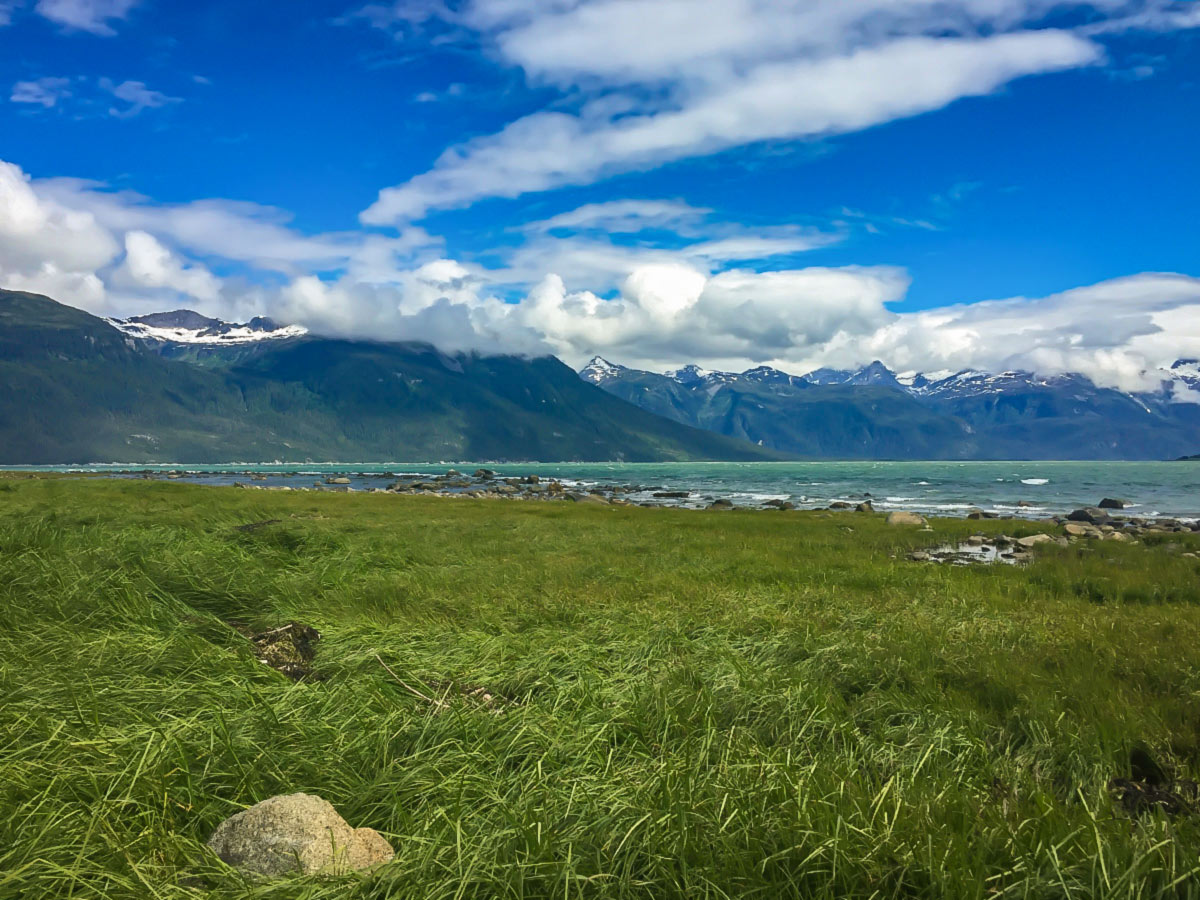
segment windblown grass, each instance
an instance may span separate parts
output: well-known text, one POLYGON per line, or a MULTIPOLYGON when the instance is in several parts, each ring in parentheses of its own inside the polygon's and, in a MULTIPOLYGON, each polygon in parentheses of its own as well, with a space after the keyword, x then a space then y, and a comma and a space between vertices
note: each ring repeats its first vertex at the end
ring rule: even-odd
POLYGON ((934 537, 857 514, 678 511, 366 495, 289 494, 143 482, 5 480, 0 502, 0 897, 525 898, 919 898, 1200 897, 1200 817, 1126 816, 1106 793, 1109 778, 1128 774, 1130 751, 1141 746, 1181 777, 1200 777, 1200 562, 1177 555, 1200 544, 1192 535, 1144 546, 1048 549, 1032 567, 945 568, 904 561, 906 550, 1003 524, 938 521, 934 537), (205 855, 203 843, 221 819, 270 795, 297 791, 322 794, 353 824, 379 828, 397 848, 397 860, 366 879, 249 885, 205 855), (266 629, 294 619, 319 627, 318 681, 293 683, 258 662, 236 627, 266 629), (447 704, 430 704, 401 687, 380 661, 407 684, 447 704), (234 526, 271 519, 282 522, 245 532, 234 526), (481 686, 496 699, 486 704, 468 692, 481 686))

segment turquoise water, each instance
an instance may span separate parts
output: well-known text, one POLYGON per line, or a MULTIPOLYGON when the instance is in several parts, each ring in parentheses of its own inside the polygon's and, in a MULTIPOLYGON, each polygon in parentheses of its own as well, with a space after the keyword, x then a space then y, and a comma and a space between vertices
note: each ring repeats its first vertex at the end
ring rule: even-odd
MULTIPOLYGON (((479 464, 505 475, 537 474, 587 486, 599 484, 640 485, 653 490, 688 490, 696 492, 688 503, 699 506, 707 498, 726 497, 740 504, 751 505, 775 498, 791 500, 802 506, 819 507, 837 500, 858 502, 868 494, 878 510, 907 509, 943 515, 961 514, 973 506, 1004 514, 1038 517, 1096 504, 1103 496, 1129 500, 1129 515, 1200 518, 1200 462, 988 462, 789 462, 767 463, 639 463, 481 464, 453 463, 453 467, 469 475, 479 464)), ((384 487, 395 473, 443 474, 450 466, 445 463, 326 464, 256 465, 242 463, 220 466, 143 466, 12 467, 30 470, 107 472, 180 471, 184 480, 218 484, 246 481, 245 472, 269 473, 265 486, 307 487, 329 473, 351 475, 356 488, 384 487)))

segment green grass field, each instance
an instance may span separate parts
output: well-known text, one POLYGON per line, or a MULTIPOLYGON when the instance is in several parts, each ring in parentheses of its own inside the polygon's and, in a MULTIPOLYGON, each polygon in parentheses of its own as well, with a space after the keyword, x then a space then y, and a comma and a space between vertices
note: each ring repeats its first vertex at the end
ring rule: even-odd
POLYGON ((1109 779, 1129 775, 1131 752, 1143 748, 1178 778, 1200 778, 1200 562, 1178 554, 1200 548, 1200 535, 1155 535, 1137 546, 1050 547, 1029 567, 948 568, 905 561, 905 551, 978 530, 1026 535, 1046 525, 938 520, 934 536, 861 514, 682 511, 412 497, 268 492, 127 481, 7 478, 0 486, 0 897, 523 898, 922 898, 1200 897, 1200 815, 1127 815, 1108 793, 1109 779), (397 849, 397 860, 365 878, 248 884, 206 855, 203 843, 222 819, 270 795, 297 791, 321 794, 353 824, 380 829, 397 849), (315 680, 295 683, 257 661, 243 632, 294 620, 320 628, 315 680), (381 662, 407 684, 444 701, 444 709, 402 688, 381 662), (246 532, 234 527, 271 518, 283 521, 246 532))

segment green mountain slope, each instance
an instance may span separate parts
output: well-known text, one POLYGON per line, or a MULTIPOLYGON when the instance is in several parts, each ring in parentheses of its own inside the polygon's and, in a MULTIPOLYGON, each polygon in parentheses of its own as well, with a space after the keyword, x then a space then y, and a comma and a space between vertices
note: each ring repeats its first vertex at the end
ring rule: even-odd
POLYGON ((771 459, 779 456, 749 443, 687 427, 642 410, 581 381, 572 370, 554 358, 446 356, 426 345, 366 343, 309 338, 269 342, 249 352, 242 347, 224 359, 165 358, 148 342, 127 337, 99 318, 36 295, 0 290, 0 464, 123 461, 210 462, 265 459, 369 461, 440 459, 590 460, 771 459))

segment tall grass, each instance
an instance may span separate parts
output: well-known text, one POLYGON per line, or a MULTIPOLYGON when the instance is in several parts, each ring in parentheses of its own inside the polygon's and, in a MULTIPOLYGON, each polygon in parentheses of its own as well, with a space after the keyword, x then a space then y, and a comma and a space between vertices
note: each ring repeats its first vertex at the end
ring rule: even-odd
POLYGON ((1200 818, 1156 813, 1132 820, 1107 795, 1108 779, 1128 773, 1130 751, 1141 746, 1180 777, 1200 776, 1200 563, 1178 554, 1199 544, 1191 535, 1150 546, 1051 547, 1030 567, 947 568, 906 562, 907 550, 1004 524, 940 520, 931 536, 863 514, 700 512, 367 495, 290 494, 150 483, 47 479, 3 482, 0 519, 0 898, 254 897, 271 898, 921 898, 1200 897, 1200 818), (397 860, 367 878, 247 884, 207 856, 202 845, 221 819, 270 795, 296 791, 322 794, 354 825, 379 828, 397 848, 397 860), (258 662, 242 632, 292 620, 319 627, 318 680, 294 683, 258 662), (429 704, 387 672, 443 702, 429 704), (271 519, 283 521, 248 532, 234 526, 271 519))

